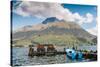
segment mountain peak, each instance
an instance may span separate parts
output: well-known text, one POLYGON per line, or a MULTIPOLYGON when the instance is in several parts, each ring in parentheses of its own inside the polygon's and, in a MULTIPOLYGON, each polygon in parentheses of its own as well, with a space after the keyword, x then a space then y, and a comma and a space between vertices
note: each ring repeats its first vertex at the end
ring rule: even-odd
POLYGON ((60 21, 58 18, 54 17, 51 17, 47 18, 41 23, 45 24, 55 22, 60 21))

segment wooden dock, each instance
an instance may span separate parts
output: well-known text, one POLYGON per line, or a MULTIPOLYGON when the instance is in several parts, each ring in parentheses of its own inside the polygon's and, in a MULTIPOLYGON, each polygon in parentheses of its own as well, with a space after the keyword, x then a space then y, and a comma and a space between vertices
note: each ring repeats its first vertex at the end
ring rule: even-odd
MULTIPOLYGON (((51 44, 47 45, 43 46, 45 45, 40 45, 40 43, 37 47, 31 46, 29 46, 29 51, 28 56, 32 57, 37 56, 49 56, 62 55, 67 55, 66 51, 65 53, 65 48, 59 48, 58 50, 54 47, 55 46, 51 44)), ((96 52, 82 51, 74 49, 72 50, 75 50, 76 54, 77 52, 81 52, 83 57, 83 58, 88 59, 97 60, 97 52, 96 52)))

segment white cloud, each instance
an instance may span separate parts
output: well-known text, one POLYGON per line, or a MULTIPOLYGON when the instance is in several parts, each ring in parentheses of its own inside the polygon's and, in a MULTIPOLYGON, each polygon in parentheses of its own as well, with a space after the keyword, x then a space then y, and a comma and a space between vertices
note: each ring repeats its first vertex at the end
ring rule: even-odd
POLYGON ((25 12, 19 7, 19 8, 16 9, 18 10, 14 10, 14 12, 25 17, 28 16, 30 16, 29 13, 25 12))
POLYGON ((94 19, 93 15, 91 13, 87 13, 86 15, 86 19, 85 23, 91 23, 94 19))
POLYGON ((97 22, 98 21, 98 17, 96 17, 95 21, 97 22))
POLYGON ((93 20, 94 19, 92 14, 91 13, 87 13, 85 16, 85 17, 80 15, 80 14, 76 12, 77 13, 73 13, 68 9, 66 7, 66 9, 61 6, 61 4, 57 3, 48 3, 42 2, 44 3, 38 2, 34 2, 28 1, 30 2, 25 1, 21 3, 14 11, 16 13, 25 17, 26 16, 34 16, 40 18, 55 17, 60 18, 58 19, 63 19, 67 21, 77 22, 78 24, 82 25, 84 23, 91 23, 93 20))
POLYGON ((84 16, 82 16, 78 13, 74 13, 73 16, 75 17, 73 17, 75 20, 76 21, 81 25, 84 23, 92 23, 94 19, 93 15, 90 13, 88 13, 84 16))
POLYGON ((97 36, 98 32, 98 28, 97 21, 97 16, 94 20, 96 21, 96 26, 88 29, 85 29, 90 33, 97 36))
POLYGON ((97 26, 97 25, 94 27, 86 30, 88 31, 88 32, 92 34, 97 36, 98 31, 97 26))
POLYGON ((84 23, 85 19, 84 17, 79 15, 79 13, 74 13, 73 16, 74 20, 81 25, 84 23))
MULTIPOLYGON (((22 2, 20 6, 16 9, 16 13, 19 14, 23 16, 30 16, 28 15, 34 16, 39 18, 42 17, 46 17, 44 18, 48 17, 52 17, 52 16, 60 18, 58 17, 62 18, 65 17, 64 13, 65 15, 65 10, 64 9, 60 4, 56 3, 46 3, 32 2, 22 2)), ((66 13, 67 15, 67 10, 66 13)), ((69 13, 68 12, 68 14, 69 14, 69 13)))

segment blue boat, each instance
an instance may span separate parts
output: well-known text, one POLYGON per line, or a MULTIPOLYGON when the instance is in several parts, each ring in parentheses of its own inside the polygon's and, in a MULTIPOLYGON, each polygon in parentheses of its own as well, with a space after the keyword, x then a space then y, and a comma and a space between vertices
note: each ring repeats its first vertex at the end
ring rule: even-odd
POLYGON ((75 51, 74 49, 68 49, 64 50, 66 51, 66 56, 70 59, 75 60, 75 59, 79 60, 83 58, 83 54, 79 51, 75 51))

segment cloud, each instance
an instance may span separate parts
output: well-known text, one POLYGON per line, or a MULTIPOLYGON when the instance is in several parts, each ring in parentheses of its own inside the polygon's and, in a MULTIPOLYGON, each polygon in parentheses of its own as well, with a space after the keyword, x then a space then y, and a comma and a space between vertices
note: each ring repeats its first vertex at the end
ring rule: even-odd
POLYGON ((79 13, 75 13, 73 14, 73 18, 78 24, 82 25, 84 23, 85 19, 84 17, 79 15, 79 13))
POLYGON ((97 36, 98 31, 97 26, 97 25, 94 27, 86 30, 88 31, 88 32, 92 34, 97 36))
POLYGON ((16 9, 15 10, 14 12, 20 15, 25 16, 31 16, 29 15, 34 16, 39 18, 44 17, 49 17, 53 16, 62 18, 63 17, 65 12, 61 5, 56 3, 57 4, 53 3, 47 3, 33 2, 24 2, 26 1, 22 2, 20 6, 16 9))
POLYGON ((59 19, 63 19, 67 21, 76 22, 81 25, 84 23, 91 23, 92 22, 94 18, 92 14, 91 13, 87 13, 85 16, 81 16, 80 14, 76 12, 77 13, 73 13, 68 9, 66 7, 66 9, 62 7, 60 3, 49 3, 41 2, 43 3, 39 2, 37 2, 27 1, 29 2, 25 1, 23 2, 19 5, 18 6, 17 8, 12 11, 20 15, 25 17, 29 16, 33 16, 39 18, 44 18, 53 17, 57 17, 59 19))
POLYGON ((93 15, 90 13, 86 13, 86 15, 84 16, 82 16, 78 13, 74 13, 73 16, 75 17, 73 17, 75 21, 76 21, 81 25, 85 23, 92 23, 94 19, 93 15))
POLYGON ((94 19, 93 15, 91 13, 87 13, 86 16, 86 22, 84 23, 91 23, 94 19))
POLYGON ((25 17, 28 16, 30 16, 29 13, 25 12, 20 8, 17 8, 17 10, 14 10, 14 12, 25 17))
POLYGON ((96 26, 88 29, 85 29, 90 33, 97 36, 98 32, 98 28, 97 21, 98 19, 97 16, 94 20, 96 21, 96 26))

